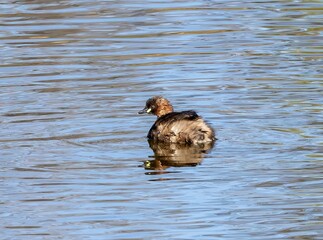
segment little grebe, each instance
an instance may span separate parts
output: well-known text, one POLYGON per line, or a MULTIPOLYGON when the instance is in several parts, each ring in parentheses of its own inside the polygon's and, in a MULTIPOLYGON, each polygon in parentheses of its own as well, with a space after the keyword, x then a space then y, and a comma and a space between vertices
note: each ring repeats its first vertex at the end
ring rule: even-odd
POLYGON ((147 113, 156 115, 157 119, 154 124, 149 131, 147 136, 149 140, 156 141, 174 143, 179 143, 196 144, 203 143, 212 142, 216 139, 215 136, 214 131, 195 111, 191 111, 173 112, 173 108, 170 102, 166 99, 161 96, 155 96, 147 100, 146 105, 144 109, 138 112, 140 114, 147 113))

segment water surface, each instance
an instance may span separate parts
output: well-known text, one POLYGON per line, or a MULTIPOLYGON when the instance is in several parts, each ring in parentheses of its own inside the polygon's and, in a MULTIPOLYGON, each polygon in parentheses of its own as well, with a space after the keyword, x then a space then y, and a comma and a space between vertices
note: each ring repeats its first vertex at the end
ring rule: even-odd
POLYGON ((10 0, 1 4, 0 20, 0 121, 1 125, 0 140, 0 189, 2 193, 0 213, 1 239, 156 239, 320 239, 323 235, 323 185, 322 70, 322 1, 117 1, 59 0, 51 3, 42 0, 22 1, 10 0), (136 115, 143 107, 147 98, 155 95, 163 95, 171 100, 176 110, 196 109, 216 130, 218 140, 210 153, 204 153, 183 149, 172 150, 151 149, 145 137, 155 117, 136 115), (171 158, 162 158, 155 151, 172 152, 171 158))

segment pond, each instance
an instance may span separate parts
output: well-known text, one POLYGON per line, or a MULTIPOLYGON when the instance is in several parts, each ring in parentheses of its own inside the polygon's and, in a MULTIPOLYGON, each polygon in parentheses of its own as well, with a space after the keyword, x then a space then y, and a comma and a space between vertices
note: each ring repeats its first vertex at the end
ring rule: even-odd
POLYGON ((122 1, 59 0, 55 1, 33 0, 9 1, 1 4, 0 21, 1 28, 0 35, 1 57, 0 64, 0 174, 1 204, 0 217, 2 239, 175 239, 318 239, 323 236, 323 162, 322 25, 322 1, 219 1, 215 0, 181 1, 122 1), (195 110, 215 129, 218 140, 210 150, 166 148, 162 145, 150 146, 145 136, 156 119, 153 115, 138 115, 148 98, 155 95, 162 95, 171 101, 176 111, 195 110))

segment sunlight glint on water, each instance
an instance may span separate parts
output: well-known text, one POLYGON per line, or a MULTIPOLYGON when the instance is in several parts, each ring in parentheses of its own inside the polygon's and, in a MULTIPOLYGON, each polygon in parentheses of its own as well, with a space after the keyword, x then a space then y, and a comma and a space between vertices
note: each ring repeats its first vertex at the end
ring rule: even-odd
POLYGON ((11 1, 1 4, 0 21, 1 28, 0 37, 1 54, 0 67, 0 146, 1 234, 4 239, 151 239, 318 239, 323 235, 322 226, 322 144, 322 7, 318 1, 246 1, 242 2, 232 1, 89 1, 61 0, 50 3, 46 1, 11 1), (195 109, 216 129, 218 139, 211 153, 192 155, 193 162, 182 156, 180 150, 171 161, 162 161, 150 147, 145 137, 155 117, 136 115, 152 95, 163 95, 171 100, 177 111, 195 109))

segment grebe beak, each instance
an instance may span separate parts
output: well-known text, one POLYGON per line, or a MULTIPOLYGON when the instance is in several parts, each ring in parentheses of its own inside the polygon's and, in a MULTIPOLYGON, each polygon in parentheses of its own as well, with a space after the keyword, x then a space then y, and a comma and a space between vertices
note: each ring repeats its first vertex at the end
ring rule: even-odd
POLYGON ((138 112, 138 114, 142 114, 149 113, 151 112, 151 108, 149 108, 145 107, 144 109, 138 112))

